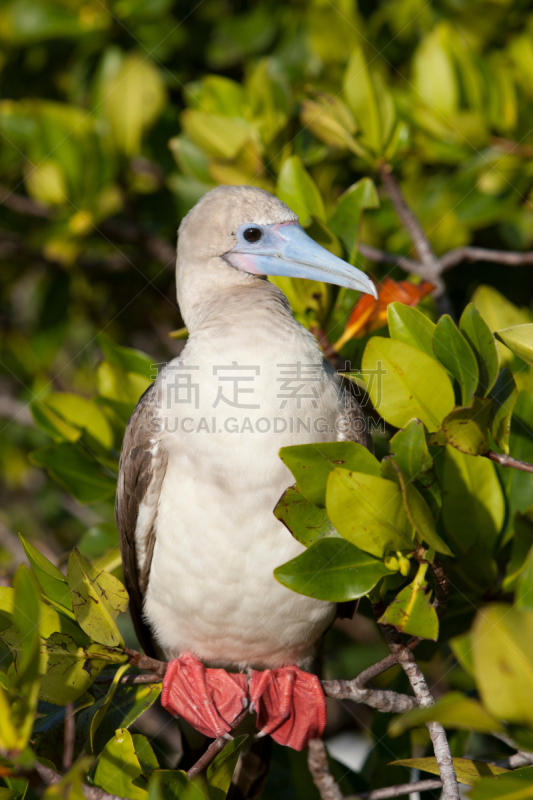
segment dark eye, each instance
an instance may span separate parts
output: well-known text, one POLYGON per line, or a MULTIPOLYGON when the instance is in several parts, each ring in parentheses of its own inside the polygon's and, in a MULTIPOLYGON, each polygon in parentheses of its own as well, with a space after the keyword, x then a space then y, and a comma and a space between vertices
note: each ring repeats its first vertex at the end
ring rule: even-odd
POLYGON ((254 243, 258 241, 262 237, 262 232, 260 228, 254 227, 249 227, 243 231, 243 236, 246 241, 250 243, 254 243))

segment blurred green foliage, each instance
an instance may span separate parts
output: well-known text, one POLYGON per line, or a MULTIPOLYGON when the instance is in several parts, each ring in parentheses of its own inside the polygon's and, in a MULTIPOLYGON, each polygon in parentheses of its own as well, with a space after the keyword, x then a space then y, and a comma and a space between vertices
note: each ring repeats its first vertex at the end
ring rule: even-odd
MULTIPOLYGON (((380 279, 406 277, 398 267, 364 261, 357 242, 411 256, 411 242, 376 174, 382 160, 389 161, 437 255, 465 244, 520 251, 533 248, 533 12, 521 0, 382 0, 304 0, 257 2, 154 0, 4 0, 0 8, 0 254, 2 261, 0 396, 0 556, 6 582, 24 556, 30 561, 0 593, 0 617, 4 647, 0 685, 0 746, 20 750, 19 767, 31 763, 30 732, 35 752, 61 767, 64 713, 55 703, 76 702, 76 762, 68 778, 75 792, 88 767, 87 755, 99 757, 90 779, 111 792, 137 798, 197 794, 180 773, 166 771, 146 739, 126 729, 158 697, 158 687, 118 684, 123 643, 136 645, 131 626, 115 617, 125 608, 112 506, 123 428, 140 394, 154 376, 152 366, 179 353, 183 343, 168 334, 182 325, 175 299, 173 257, 178 222, 206 190, 222 182, 262 186, 288 202, 315 240, 380 279), (71 598, 74 582, 98 611, 86 618, 71 598), (125 767, 118 784, 107 767, 118 758, 125 767), (117 674, 109 685, 94 684, 95 676, 117 674)), ((354 485, 347 491, 341 468, 315 463, 308 486, 297 469, 310 455, 288 450, 284 457, 299 484, 285 495, 275 513, 309 549, 296 561, 279 567, 278 579, 298 590, 325 559, 336 572, 313 590, 338 601, 380 590, 391 622, 408 610, 403 630, 436 639, 425 572, 406 558, 413 539, 442 553, 455 586, 436 643, 420 646, 425 671, 449 693, 437 705, 455 756, 499 758, 507 748, 484 734, 504 727, 517 746, 533 749, 531 709, 523 700, 531 691, 533 476, 492 464, 481 455, 490 448, 533 463, 531 267, 461 263, 444 275, 458 326, 426 297, 419 312, 397 304, 389 306, 388 330, 346 342, 340 354, 368 374, 378 359, 390 364, 382 397, 369 384, 368 395, 389 426, 375 441, 377 459, 349 448, 354 485), (355 520, 349 491, 385 493, 390 509, 364 541, 352 532, 366 523, 364 505, 355 520)), ((419 709, 399 722, 378 716, 363 718, 374 746, 360 774, 345 779, 345 793, 407 780, 410 755, 426 746, 419 709), (394 754, 404 765, 384 768, 394 754)), ((279 278, 298 319, 339 341, 358 294, 279 278)), ((355 627, 349 636, 334 629, 326 640, 324 658, 328 677, 350 677, 385 654, 378 635, 355 627)), ((277 749, 266 796, 309 797, 312 793, 300 756, 277 749)), ((228 760, 212 767, 213 797, 224 795, 228 760)), ((13 799, 27 791, 24 779, 2 778, 13 799)), ((477 782, 475 798, 493 797, 495 778, 477 782)), ((391 688, 405 689, 403 677, 387 676, 391 688)), ((361 616, 370 616, 368 600, 361 600, 361 616)))

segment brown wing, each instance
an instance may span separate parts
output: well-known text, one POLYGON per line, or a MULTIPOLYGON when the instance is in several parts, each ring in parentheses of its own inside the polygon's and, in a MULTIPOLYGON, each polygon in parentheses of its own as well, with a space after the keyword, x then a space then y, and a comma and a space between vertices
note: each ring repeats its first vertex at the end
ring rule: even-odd
POLYGON ((159 440, 156 398, 157 394, 156 384, 152 384, 141 397, 127 425, 121 451, 115 511, 126 587, 130 598, 130 610, 138 638, 146 654, 156 658, 156 652, 150 630, 143 618, 143 599, 148 583, 151 563, 156 534, 156 523, 159 497, 167 465, 167 454, 159 440), (143 509, 142 519, 139 519, 139 509, 142 503, 143 509))

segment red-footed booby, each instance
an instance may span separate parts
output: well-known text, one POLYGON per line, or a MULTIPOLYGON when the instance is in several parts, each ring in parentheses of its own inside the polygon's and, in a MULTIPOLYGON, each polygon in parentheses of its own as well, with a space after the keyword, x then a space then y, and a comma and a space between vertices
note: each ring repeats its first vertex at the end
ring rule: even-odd
POLYGON ((221 186, 207 193, 184 218, 179 229, 176 273, 178 302, 190 335, 181 356, 168 364, 140 400, 128 424, 122 448, 116 508, 126 582, 137 632, 146 652, 171 659, 163 685, 162 705, 210 737, 223 735, 248 702, 253 703, 259 729, 280 742, 301 750, 309 739, 322 733, 325 723, 325 702, 318 678, 308 672, 316 643, 335 618, 336 605, 297 594, 277 583, 272 570, 305 550, 272 514, 277 501, 294 480, 277 454, 282 446, 347 439, 367 442, 360 426, 363 412, 324 359, 313 336, 295 320, 284 294, 264 276, 289 276, 319 280, 377 295, 369 277, 319 246, 307 235, 288 206, 264 190, 246 186, 221 186))

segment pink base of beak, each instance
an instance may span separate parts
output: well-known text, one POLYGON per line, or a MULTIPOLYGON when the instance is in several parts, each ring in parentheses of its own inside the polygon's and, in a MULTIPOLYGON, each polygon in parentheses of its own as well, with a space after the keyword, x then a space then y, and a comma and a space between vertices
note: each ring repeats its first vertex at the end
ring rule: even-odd
POLYGON ((190 654, 186 654, 170 662, 163 683, 161 703, 170 713, 183 718, 204 735, 214 738, 229 733, 231 724, 246 705, 249 697, 257 714, 257 725, 263 734, 269 734, 277 742, 297 750, 304 750, 310 739, 322 736, 326 721, 326 707, 325 698, 318 678, 293 666, 259 672, 253 670, 249 686, 245 675, 229 673, 222 669, 208 669, 190 654))

